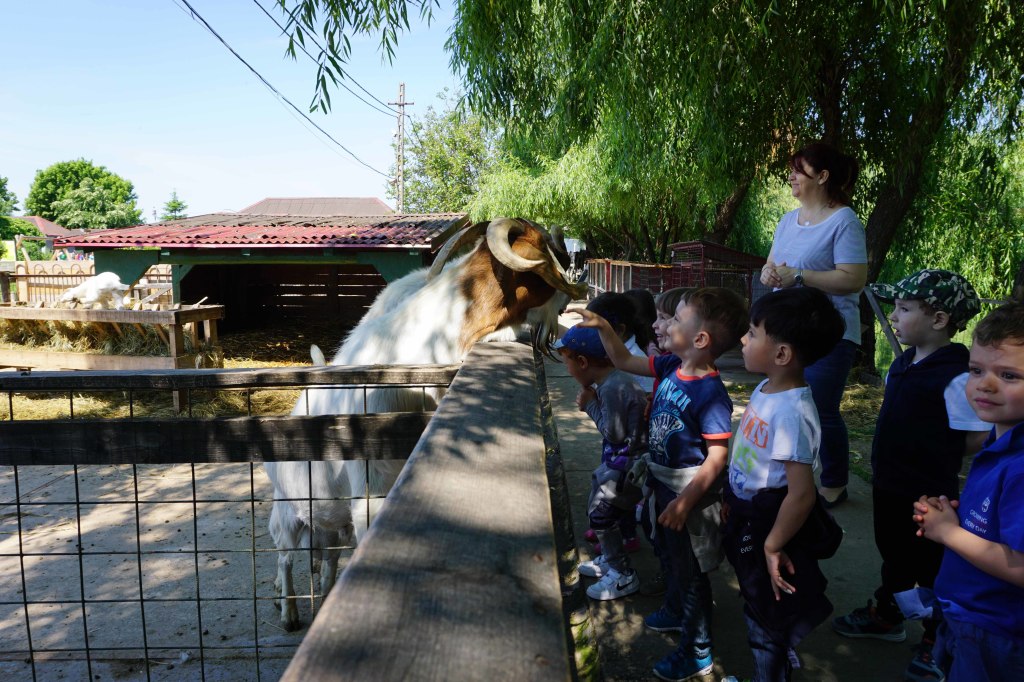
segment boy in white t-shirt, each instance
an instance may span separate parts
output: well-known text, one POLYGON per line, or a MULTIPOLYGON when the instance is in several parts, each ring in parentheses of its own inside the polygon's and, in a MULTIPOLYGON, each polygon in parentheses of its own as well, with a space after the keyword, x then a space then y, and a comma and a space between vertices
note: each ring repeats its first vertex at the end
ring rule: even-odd
POLYGON ((804 378, 804 368, 824 356, 842 338, 845 322, 825 294, 815 288, 799 287, 775 291, 758 299, 751 308, 749 332, 743 338, 744 365, 750 371, 768 375, 753 392, 735 437, 728 468, 729 484, 725 491, 723 546, 735 569, 745 603, 748 638, 755 664, 754 679, 760 682, 787 680, 798 663, 794 647, 833 611, 824 593, 827 582, 817 565, 823 539, 812 522, 812 510, 827 515, 815 487, 813 469, 821 441, 820 425, 810 389, 804 378))
MULTIPOLYGON (((977 453, 991 426, 979 419, 968 402, 965 389, 968 378, 969 350, 950 338, 980 311, 980 302, 973 287, 961 274, 930 268, 914 273, 894 285, 874 284, 870 288, 881 301, 893 302, 895 309, 890 318, 896 335, 908 349, 894 360, 887 375, 885 391, 872 446, 872 491, 875 543, 882 558, 881 583, 874 593, 875 601, 833 621, 833 629, 842 636, 901 642, 908 636, 893 595, 919 586, 932 588, 942 560, 943 547, 916 536, 917 526, 905 512, 922 496, 956 499, 959 495, 959 473, 964 455, 977 453)), ((938 624, 936 619, 925 619, 923 638, 904 675, 910 681, 942 679, 931 655, 938 624)))

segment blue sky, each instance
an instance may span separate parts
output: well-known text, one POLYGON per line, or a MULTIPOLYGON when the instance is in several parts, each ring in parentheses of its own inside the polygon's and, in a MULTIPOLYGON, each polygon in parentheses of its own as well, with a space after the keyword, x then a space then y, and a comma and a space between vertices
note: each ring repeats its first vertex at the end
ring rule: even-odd
MULTIPOLYGON (((214 37, 171 0, 52 0, 4 4, 5 33, 0 50, 5 64, 0 111, 0 174, 18 198, 21 211, 36 172, 58 161, 85 158, 133 182, 144 219, 151 222, 175 190, 191 215, 242 208, 267 196, 374 196, 386 200, 386 178, 359 165, 278 99, 214 37)), ((407 114, 421 116, 443 88, 458 88, 443 47, 452 18, 446 1, 431 27, 412 19, 411 32, 401 35, 394 63, 383 61, 373 38, 354 38, 350 75, 383 102, 396 101, 400 81, 406 83, 407 114)), ((189 0, 193 7, 247 61, 304 113, 312 99, 316 65, 301 52, 294 61, 284 55, 287 40, 252 0, 189 0)), ((370 166, 389 174, 394 162, 392 140, 397 120, 373 109, 341 89, 332 90, 332 113, 308 116, 370 166)), ((273 12, 272 0, 259 1, 273 12)))

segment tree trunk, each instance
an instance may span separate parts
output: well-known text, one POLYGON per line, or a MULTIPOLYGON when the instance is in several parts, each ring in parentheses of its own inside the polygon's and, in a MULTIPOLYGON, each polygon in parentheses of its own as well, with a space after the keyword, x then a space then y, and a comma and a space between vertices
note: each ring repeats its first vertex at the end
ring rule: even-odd
MULTIPOLYGON (((983 9, 971 8, 969 3, 961 3, 960 11, 951 11, 945 15, 948 39, 945 59, 936 75, 937 81, 930 94, 922 97, 920 105, 912 117, 902 152, 888 169, 880 184, 873 208, 866 225, 866 236, 868 256, 868 282, 875 282, 879 276, 898 230, 920 190, 925 157, 931 152, 947 120, 951 104, 959 95, 966 81, 971 63, 971 57, 978 39, 978 28, 983 9)), ((874 318, 870 308, 862 299, 861 308, 861 322, 868 325, 863 336, 859 367, 873 372, 875 347, 874 318)))
POLYGON ((736 186, 732 192, 716 209, 715 221, 711 231, 708 235, 708 240, 724 246, 734 227, 736 214, 748 192, 751 184, 751 179, 746 179, 736 186))
POLYGON ((1022 259, 1017 269, 1011 294, 1011 300, 1024 303, 1024 259, 1022 259))
POLYGON ((821 114, 824 129, 822 140, 837 147, 842 146, 843 134, 843 115, 842 96, 845 88, 847 67, 841 55, 836 53, 834 49, 828 49, 822 46, 821 53, 829 55, 823 61, 818 71, 818 78, 815 89, 815 99, 821 114))

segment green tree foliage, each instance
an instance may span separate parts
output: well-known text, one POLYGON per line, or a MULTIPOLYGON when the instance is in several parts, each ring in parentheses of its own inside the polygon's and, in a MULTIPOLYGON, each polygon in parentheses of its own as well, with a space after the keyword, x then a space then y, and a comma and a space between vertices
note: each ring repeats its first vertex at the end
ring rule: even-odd
MULTIPOLYGON (((18 236, 30 236, 39 237, 43 236, 33 223, 17 218, 0 215, 0 240, 14 240, 18 236)), ((33 260, 45 259, 42 250, 45 243, 40 240, 22 241, 22 246, 33 260)), ((19 253, 15 258, 20 259, 23 255, 19 253)))
POLYGON ((991 135, 979 134, 967 135, 955 133, 943 139, 939 152, 930 162, 924 175, 921 197, 907 217, 906 226, 898 235, 880 276, 881 281, 895 281, 922 267, 944 268, 961 273, 973 284, 983 298, 1000 299, 1008 297, 1013 277, 1024 257, 1021 247, 1024 242, 1024 141, 1018 140, 1006 145, 991 135))
MULTIPOLYGON (((72 192, 80 188, 84 180, 90 179, 94 187, 105 190, 105 199, 111 206, 123 205, 125 209, 118 209, 119 213, 134 212, 139 214, 133 220, 137 224, 141 215, 136 206, 136 197, 132 183, 109 171, 104 166, 97 166, 84 158, 72 161, 59 162, 37 172, 25 203, 25 209, 28 214, 40 216, 51 221, 60 222, 57 211, 54 205, 72 192)), ((119 225, 134 223, 130 221, 119 225)), ((116 226, 111 224, 104 227, 116 226)))
MULTIPOLYGON (((457 99, 445 91, 438 96, 442 103, 440 111, 431 105, 422 118, 412 118, 405 150, 406 155, 404 200, 406 212, 456 212, 465 210, 478 190, 479 178, 493 162, 495 136, 486 130, 479 116, 468 114, 458 106, 457 99)), ((388 198, 397 199, 396 188, 392 185, 388 190, 388 198)))
POLYGON ((52 209, 57 214, 54 221, 70 229, 100 229, 138 225, 141 221, 141 211, 136 208, 134 202, 126 202, 120 199, 115 191, 89 178, 84 178, 78 188, 65 193, 63 197, 52 204, 52 209))
POLYGON ((188 206, 185 202, 181 201, 174 190, 169 200, 164 204, 163 213, 160 218, 162 221, 177 220, 187 217, 187 210, 188 206))
MULTIPOLYGON (((593 185, 619 187, 618 203, 589 208, 587 214, 607 210, 602 224, 614 230, 625 219, 645 225, 623 245, 644 246, 635 255, 663 259, 662 236, 694 232, 722 242, 731 239, 750 188, 766 186, 782 173, 788 153, 808 139, 825 138, 859 157, 865 174, 854 206, 867 222, 871 279, 877 278, 896 236, 925 185, 928 168, 949 131, 986 129, 1010 135, 1020 119, 1024 64, 1024 4, 1007 0, 896 0, 862 3, 691 0, 687 2, 549 0, 541 3, 500 0, 486 3, 458 0, 449 43, 453 65, 461 71, 469 103, 493 125, 503 129, 513 168, 529 179, 558 187, 562 157, 576 157, 595 144, 599 149, 593 185)), ((430 17, 432 1, 280 0, 293 17, 293 38, 317 33, 326 37, 324 61, 347 58, 347 34, 380 35, 382 51, 389 54, 412 9, 430 17)), ((566 203, 555 196, 558 205, 541 212, 556 215, 566 203)), ((321 73, 317 90, 329 87, 321 73)))
POLYGON ((17 204, 18 200, 16 195, 12 192, 8 190, 7 185, 8 179, 5 177, 0 177, 0 216, 9 216, 15 210, 17 210, 17 204))
POLYGON ((351 54, 350 35, 366 35, 378 39, 380 52, 390 61, 393 57, 399 34, 410 29, 409 14, 410 8, 419 15, 419 20, 429 24, 433 18, 433 10, 440 6, 438 0, 278 0, 277 4, 287 19, 286 29, 289 35, 288 54, 295 59, 297 48, 319 54, 315 93, 310 108, 327 112, 330 108, 330 95, 328 81, 335 87, 346 78, 345 68, 351 54))
POLYGON ((500 123, 527 148, 542 149, 555 158, 591 139, 599 139, 605 161, 599 168, 623 183, 653 182, 668 204, 659 215, 649 201, 647 219, 668 226, 710 213, 706 234, 722 241, 730 236, 738 210, 751 186, 781 173, 787 155, 804 140, 824 137, 858 156, 867 172, 856 205, 868 223, 871 276, 878 274, 898 229, 920 193, 927 163, 949 128, 971 131, 982 125, 1008 134, 1019 120, 1024 64, 1023 4, 1000 0, 896 1, 887 3, 753 2, 575 2, 567 0, 541 3, 460 3, 450 43, 454 63, 464 71, 468 97, 476 109, 500 123))
POLYGON ((712 213, 696 211, 690 215, 679 216, 674 213, 674 191, 682 191, 660 174, 650 173, 640 178, 623 178, 617 175, 607 155, 607 147, 601 139, 592 139, 583 144, 574 146, 558 157, 535 155, 525 158, 506 151, 495 166, 481 178, 479 191, 470 208, 475 220, 497 215, 526 215, 543 222, 567 226, 572 234, 583 238, 591 251, 636 260, 664 260, 672 243, 700 237, 712 213))

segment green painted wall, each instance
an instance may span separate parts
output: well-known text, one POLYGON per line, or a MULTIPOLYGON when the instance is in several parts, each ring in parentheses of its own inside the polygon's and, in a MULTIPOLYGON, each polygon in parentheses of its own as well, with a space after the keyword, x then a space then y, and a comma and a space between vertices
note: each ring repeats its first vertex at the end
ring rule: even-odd
POLYGON ((159 263, 159 251, 155 249, 145 249, 147 250, 99 251, 94 251, 95 267, 94 273, 112 271, 118 275, 122 283, 126 284, 135 282, 143 276, 150 266, 159 263))
POLYGON ((180 282, 195 265, 228 264, 334 264, 355 263, 372 265, 390 283, 414 270, 425 266, 426 251, 407 249, 398 249, 386 251, 360 251, 323 248, 295 249, 253 249, 241 248, 204 250, 192 249, 94 250, 96 272, 111 271, 118 274, 122 282, 136 282, 152 264, 163 263, 173 265, 174 301, 180 301, 180 282))

